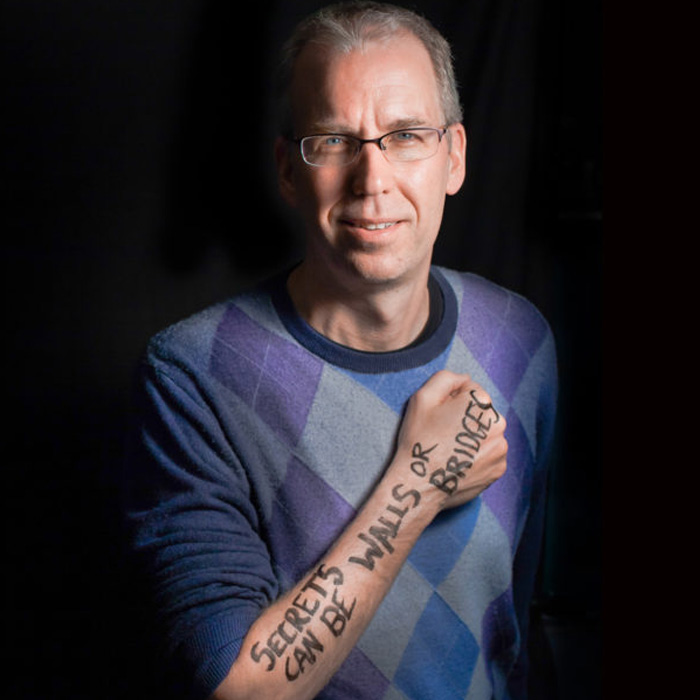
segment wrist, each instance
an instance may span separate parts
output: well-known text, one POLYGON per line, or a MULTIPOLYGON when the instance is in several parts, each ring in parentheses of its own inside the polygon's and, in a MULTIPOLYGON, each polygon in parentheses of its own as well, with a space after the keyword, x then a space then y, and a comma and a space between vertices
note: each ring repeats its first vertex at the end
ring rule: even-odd
MULTIPOLYGON (((413 451, 403 450, 398 452, 386 473, 382 483, 384 491, 398 507, 410 509, 406 516, 425 528, 443 508, 447 496, 434 487, 430 482, 432 471, 429 464, 413 455, 413 451)), ((414 451, 419 452, 420 445, 414 451)))

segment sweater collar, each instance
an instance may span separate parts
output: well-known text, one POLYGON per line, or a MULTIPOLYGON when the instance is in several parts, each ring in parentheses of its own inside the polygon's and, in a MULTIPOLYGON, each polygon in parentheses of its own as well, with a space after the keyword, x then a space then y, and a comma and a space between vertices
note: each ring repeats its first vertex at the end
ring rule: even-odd
POLYGON ((273 304, 280 319, 287 331, 305 348, 329 363, 348 370, 369 374, 404 371, 424 365, 439 356, 449 345, 455 333, 457 322, 457 302, 454 291, 438 267, 433 266, 430 271, 429 288, 431 297, 429 322, 420 337, 407 347, 389 352, 370 352, 357 350, 334 342, 317 332, 298 314, 288 293, 286 284, 290 269, 274 278, 271 291, 273 304))

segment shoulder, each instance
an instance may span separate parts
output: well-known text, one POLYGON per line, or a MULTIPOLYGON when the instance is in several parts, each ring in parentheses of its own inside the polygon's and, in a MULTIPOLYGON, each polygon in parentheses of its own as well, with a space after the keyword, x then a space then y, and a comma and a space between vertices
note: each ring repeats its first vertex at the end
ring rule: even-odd
POLYGON ((263 335, 269 332, 276 322, 270 297, 268 284, 264 283, 258 287, 216 303, 162 329, 149 340, 144 354, 146 363, 153 366, 173 365, 201 369, 206 367, 216 347, 222 344, 232 348, 249 343, 252 336, 263 335))
POLYGON ((548 322, 537 306, 524 296, 499 284, 474 273, 456 271, 445 268, 438 268, 454 290, 458 300, 460 325, 467 324, 476 329, 508 328, 511 334, 534 341, 542 342, 546 338, 551 337, 551 330, 548 322))
POLYGON ((228 308, 233 303, 233 299, 215 304, 164 328, 151 337, 147 345, 145 353, 145 360, 147 364, 158 365, 165 363, 178 363, 186 360, 195 361, 208 355, 218 327, 228 308))

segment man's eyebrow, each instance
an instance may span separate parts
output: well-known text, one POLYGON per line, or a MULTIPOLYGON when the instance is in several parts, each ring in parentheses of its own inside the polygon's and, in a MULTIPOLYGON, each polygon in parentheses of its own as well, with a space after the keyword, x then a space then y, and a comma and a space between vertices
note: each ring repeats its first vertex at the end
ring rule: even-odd
MULTIPOLYGON (((355 135, 354 130, 339 122, 327 121, 321 120, 310 124, 307 134, 334 134, 355 135)), ((425 119, 416 117, 408 117, 406 118, 399 118, 387 123, 385 129, 382 133, 386 133, 403 129, 419 127, 429 125, 425 119)))
POLYGON ((389 131, 411 128, 426 126, 427 124, 426 120, 418 117, 411 117, 407 118, 402 118, 395 120, 387 125, 389 131))
POLYGON ((311 123, 307 130, 309 134, 323 134, 327 133, 336 134, 350 134, 351 130, 343 126, 340 123, 321 121, 311 123))

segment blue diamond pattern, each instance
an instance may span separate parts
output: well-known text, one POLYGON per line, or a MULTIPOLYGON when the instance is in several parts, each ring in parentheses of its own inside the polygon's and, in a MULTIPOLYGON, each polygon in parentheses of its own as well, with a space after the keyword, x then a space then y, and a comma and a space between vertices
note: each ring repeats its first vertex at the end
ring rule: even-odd
POLYGON ((345 370, 347 374, 360 384, 366 387, 382 400, 397 413, 401 412, 406 402, 434 373, 445 368, 451 345, 445 351, 429 363, 416 369, 390 374, 368 374, 345 370))
POLYGON ((409 556, 409 561, 434 587, 438 586, 450 572, 459 558, 471 535, 477 520, 482 499, 478 498, 459 508, 444 511, 438 515, 422 535, 409 556))
POLYGON ((402 661, 392 682, 412 700, 463 700, 469 686, 479 652, 478 644, 467 627, 438 595, 434 594, 428 602, 403 656, 402 661))

